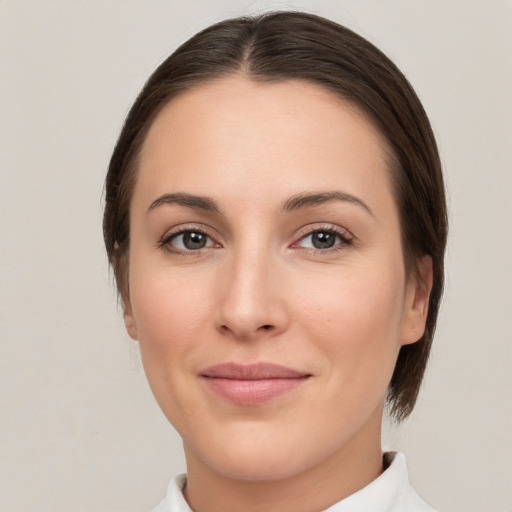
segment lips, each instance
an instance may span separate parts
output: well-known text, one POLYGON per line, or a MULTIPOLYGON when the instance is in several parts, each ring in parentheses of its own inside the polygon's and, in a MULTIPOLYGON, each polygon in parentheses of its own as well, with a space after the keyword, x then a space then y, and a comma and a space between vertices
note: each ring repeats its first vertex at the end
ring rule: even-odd
POLYGON ((261 363, 246 365, 231 363, 226 363, 207 368, 200 373, 200 377, 209 389, 226 400, 238 405, 254 405, 263 403, 294 390, 310 378, 311 374, 302 372, 286 367, 269 363, 261 363))

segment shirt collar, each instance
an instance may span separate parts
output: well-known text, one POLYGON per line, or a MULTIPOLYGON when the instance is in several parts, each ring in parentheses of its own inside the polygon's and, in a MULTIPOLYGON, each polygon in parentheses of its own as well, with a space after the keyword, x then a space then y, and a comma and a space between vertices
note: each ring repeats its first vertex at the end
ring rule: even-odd
MULTIPOLYGON (((402 453, 388 452, 384 454, 384 467, 388 466, 380 476, 362 489, 328 508, 323 512, 394 512, 399 510, 402 497, 406 495, 410 487, 405 457, 402 453)), ((183 490, 186 484, 186 474, 181 474, 173 478, 168 487, 165 508, 158 507, 154 512, 164 511, 181 512, 192 512, 183 495, 183 490)))
POLYGON ((383 455, 384 461, 384 467, 388 466, 386 470, 377 478, 369 484, 360 490, 328 508, 325 512, 394 512, 398 507, 402 497, 406 494, 409 488, 409 483, 408 472, 405 457, 402 453, 388 452, 383 455))

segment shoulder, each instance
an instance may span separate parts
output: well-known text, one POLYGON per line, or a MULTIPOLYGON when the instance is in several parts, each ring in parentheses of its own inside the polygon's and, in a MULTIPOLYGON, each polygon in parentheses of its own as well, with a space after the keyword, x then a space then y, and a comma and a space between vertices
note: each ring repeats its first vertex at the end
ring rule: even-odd
POLYGON ((433 508, 420 497, 413 487, 409 483, 409 485, 403 497, 399 506, 396 510, 396 512, 435 512, 437 511, 433 508))

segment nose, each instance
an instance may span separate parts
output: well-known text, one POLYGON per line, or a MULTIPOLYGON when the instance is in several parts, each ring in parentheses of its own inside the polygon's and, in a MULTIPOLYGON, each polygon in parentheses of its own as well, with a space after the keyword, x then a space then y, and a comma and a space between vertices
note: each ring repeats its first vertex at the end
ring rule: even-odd
POLYGON ((221 277, 222 281, 219 287, 221 292, 217 307, 217 328, 225 335, 241 341, 248 341, 276 336, 286 330, 289 324, 289 316, 286 305, 286 295, 279 279, 279 271, 277 263, 267 254, 262 251, 257 256, 254 252, 250 255, 244 254, 234 255, 226 265, 225 271, 221 277))

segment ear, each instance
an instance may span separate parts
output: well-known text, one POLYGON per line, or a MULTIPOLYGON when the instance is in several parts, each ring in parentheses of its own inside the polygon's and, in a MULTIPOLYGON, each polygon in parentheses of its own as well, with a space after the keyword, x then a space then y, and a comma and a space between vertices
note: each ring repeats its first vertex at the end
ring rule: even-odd
POLYGON ((123 316, 126 330, 130 337, 136 341, 138 340, 138 336, 136 324, 131 303, 128 282, 128 259, 120 254, 119 244, 115 241, 114 248, 113 259, 112 259, 114 268, 123 310, 123 316))
POLYGON ((138 341, 138 333, 135 319, 133 314, 133 310, 129 298, 122 298, 123 306, 123 316, 126 330, 129 335, 133 340, 138 341))
POLYGON ((418 259, 415 269, 411 271, 407 284, 404 309, 404 313, 402 325, 402 346, 416 342, 423 336, 428 312, 430 294, 433 282, 433 271, 432 260, 430 256, 426 255, 418 259))

